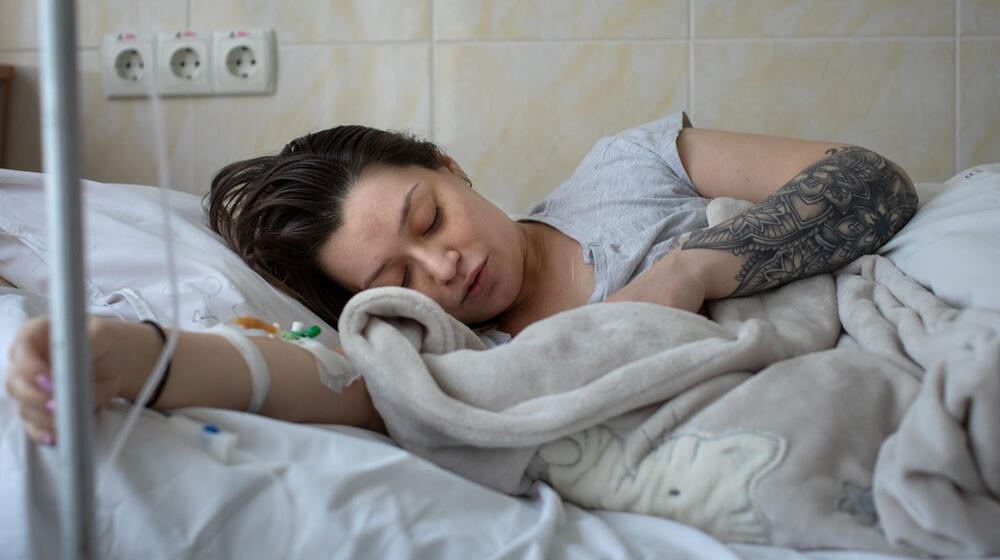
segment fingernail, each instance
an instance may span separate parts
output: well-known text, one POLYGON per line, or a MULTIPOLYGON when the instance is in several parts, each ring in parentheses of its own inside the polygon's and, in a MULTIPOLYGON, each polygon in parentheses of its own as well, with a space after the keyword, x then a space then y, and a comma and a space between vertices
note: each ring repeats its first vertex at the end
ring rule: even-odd
POLYGON ((51 379, 47 374, 41 373, 37 374, 35 380, 37 385, 43 389, 48 392, 52 392, 53 387, 51 379))
POLYGON ((54 412, 55 408, 55 405, 54 400, 51 399, 46 402, 46 407, 50 412, 54 412))
POLYGON ((43 437, 43 443, 48 446, 53 446, 54 444, 54 438, 52 434, 48 433, 46 433, 43 437))

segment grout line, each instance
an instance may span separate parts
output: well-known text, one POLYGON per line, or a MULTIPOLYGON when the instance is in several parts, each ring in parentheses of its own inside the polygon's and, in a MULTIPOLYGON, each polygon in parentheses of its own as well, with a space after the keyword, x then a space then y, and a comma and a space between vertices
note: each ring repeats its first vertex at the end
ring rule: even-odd
MULTIPOLYGON (((475 46, 481 44, 515 45, 556 44, 628 43, 633 44, 686 44, 693 39, 683 38, 627 38, 605 39, 595 38, 573 39, 532 39, 528 40, 494 39, 479 40, 439 39, 430 40, 426 39, 416 39, 342 40, 290 41, 283 41, 282 46, 369 46, 392 45, 425 45, 433 42, 438 45, 461 46, 475 46)), ((745 37, 723 38, 697 38, 692 40, 698 43, 758 43, 777 42, 781 43, 816 42, 846 42, 871 43, 905 41, 928 42, 950 42, 954 39, 953 35, 928 37, 924 36, 845 37, 745 37)), ((964 35, 962 40, 1000 40, 1000 34, 993 35, 964 35)), ((0 52, 29 49, 38 50, 38 46, 8 49, 0 49, 0 52)))
POLYGON ((682 44, 687 43, 688 38, 631 38, 623 37, 610 39, 604 38, 563 38, 541 39, 444 39, 436 40, 437 43, 458 46, 474 46, 480 44, 512 45, 555 44, 580 44, 603 43, 636 43, 645 44, 649 43, 682 44))
POLYGON ((905 41, 932 42, 940 42, 951 41, 952 37, 947 35, 933 36, 889 35, 883 36, 811 36, 789 37, 710 37, 697 39, 698 42, 709 43, 732 43, 749 42, 754 43, 769 42, 790 43, 813 42, 845 42, 868 43, 879 43, 905 41))
POLYGON ((436 30, 435 6, 437 0, 430 0, 430 37, 429 60, 429 131, 430 141, 436 144, 437 130, 435 107, 436 64, 435 66, 437 37, 436 30))
MULTIPOLYGON (((439 39, 435 37, 429 41, 424 39, 378 40, 338 40, 290 41, 283 44, 290 46, 354 46, 377 45, 414 45, 432 43, 439 45, 459 46, 502 45, 591 44, 597 43, 620 44, 687 44, 693 41, 699 43, 789 43, 814 42, 826 43, 835 42, 878 43, 905 41, 928 42, 938 42, 953 41, 953 36, 893 36, 871 37, 831 36, 811 36, 807 37, 755 37, 693 38, 566 38, 544 39, 439 39)), ((1000 35, 985 35, 978 37, 997 39, 1000 35)))
MULTIPOLYGON (((740 43, 783 43, 816 42, 822 43, 837 42, 876 43, 902 41, 931 42, 954 42, 954 36, 921 37, 917 36, 886 36, 884 37, 758 37, 712 38, 612 39, 550 39, 528 40, 442 40, 438 39, 362 40, 283 41, 278 47, 366 46, 421 45, 475 46, 480 44, 511 45, 580 44, 606 43, 647 44, 670 44, 685 45, 691 42, 709 44, 740 43)), ((38 51, 39 46, 0 48, 0 53, 12 53, 38 51)), ((981 40, 988 41, 1000 39, 1000 35, 965 35, 961 39, 970 41, 981 40)), ((100 45, 85 45, 77 48, 100 48, 100 45)))
POLYGON ((961 145, 960 141, 961 125, 961 90, 960 86, 961 68, 961 6, 962 0, 956 0, 955 5, 955 33, 954 44, 955 48, 954 63, 954 156, 954 173, 957 174, 962 166, 961 159, 961 145))
POLYGON ((339 47, 372 46, 411 46, 428 45, 434 41, 426 39, 405 39, 401 40, 328 40, 306 41, 282 41, 280 46, 305 47, 328 47, 326 46, 339 47))
POLYGON ((692 119, 696 119, 695 111, 694 88, 694 78, 695 74, 694 69, 695 60, 694 53, 694 0, 688 0, 688 39, 687 43, 688 57, 688 83, 687 108, 692 119))

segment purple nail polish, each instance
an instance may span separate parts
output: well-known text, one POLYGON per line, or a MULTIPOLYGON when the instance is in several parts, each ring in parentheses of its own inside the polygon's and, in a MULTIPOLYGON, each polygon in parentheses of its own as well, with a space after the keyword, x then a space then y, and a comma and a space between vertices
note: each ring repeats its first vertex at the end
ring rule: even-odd
POLYGON ((51 399, 46 402, 46 407, 50 412, 54 412, 55 408, 55 405, 54 400, 51 399))
POLYGON ((51 393, 53 388, 52 381, 48 374, 41 373, 36 375, 35 380, 36 384, 41 388, 46 391, 51 393))
POLYGON ((54 444, 54 439, 51 433, 46 433, 43 438, 43 443, 48 446, 53 446, 54 444))

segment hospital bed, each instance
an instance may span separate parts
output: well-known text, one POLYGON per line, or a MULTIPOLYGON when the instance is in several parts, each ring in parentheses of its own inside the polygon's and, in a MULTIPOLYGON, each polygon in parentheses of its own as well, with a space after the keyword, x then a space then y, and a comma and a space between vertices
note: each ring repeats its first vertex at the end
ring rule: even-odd
MULTIPOLYGON (((118 404, 97 414, 96 448, 97 552, 105 558, 368 558, 627 558, 868 559, 893 557, 859 550, 801 550, 723 542, 700 530, 661 517, 583 509, 563 500, 553 489, 539 481, 528 497, 512 497, 471 482, 403 449, 382 435, 340 426, 293 424, 240 412, 199 408, 180 410, 169 416, 146 410, 115 464, 106 464, 107 453, 125 417, 126 405, 118 404)), ((883 250, 902 270, 956 307, 979 306, 1000 308, 996 278, 1000 276, 1000 164, 969 169, 947 183, 919 185, 922 207, 914 221, 883 250)), ((165 280, 158 192, 151 187, 84 182, 87 268, 84 285, 89 313, 135 321, 150 317, 169 325, 169 289, 165 280)), ((180 328, 199 331, 241 315, 254 315, 289 326, 294 321, 321 326, 323 343, 338 344, 336 331, 296 301, 274 289, 247 268, 206 226, 200 199, 189 194, 170 193, 180 284, 180 328)), ((58 555, 57 461, 54 449, 34 445, 26 438, 13 401, 4 394, 0 394, 0 553, 3 558, 49 558, 58 555)), ((0 169, 0 275, 16 287, 0 287, 0 348, 6 349, 19 325, 28 317, 46 312, 50 269, 40 174, 0 169)), ((0 351, 0 372, 6 372, 7 353, 0 351)))

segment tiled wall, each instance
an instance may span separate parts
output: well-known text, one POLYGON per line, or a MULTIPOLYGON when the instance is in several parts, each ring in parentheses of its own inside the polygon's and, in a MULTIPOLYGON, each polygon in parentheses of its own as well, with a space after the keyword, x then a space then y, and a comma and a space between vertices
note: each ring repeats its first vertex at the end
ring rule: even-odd
MULTIPOLYGON (((145 0, 78 0, 80 63, 83 72, 84 168, 86 177, 107 181, 150 183, 157 181, 147 101, 104 99, 100 80, 99 47, 103 33, 139 29, 143 18, 156 30, 274 27, 279 41, 279 79, 275 96, 167 99, 166 106, 170 167, 176 188, 204 193, 214 170, 231 160, 276 151, 291 137, 332 125, 351 122, 413 131, 439 142, 469 172, 478 187, 510 212, 520 212, 565 178, 597 138, 686 107, 696 126, 850 142, 872 148, 903 165, 917 181, 939 181, 972 164, 1000 160, 1000 0, 145 0)), ((36 0, 0 0, 0 62, 18 66, 9 166, 28 169, 40 168, 37 99, 36 0)))

